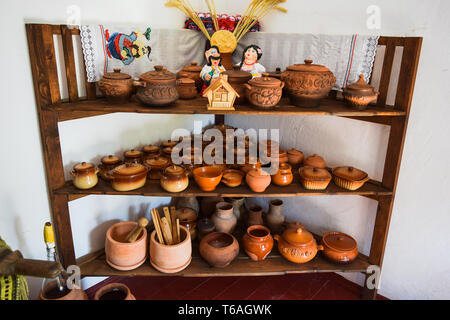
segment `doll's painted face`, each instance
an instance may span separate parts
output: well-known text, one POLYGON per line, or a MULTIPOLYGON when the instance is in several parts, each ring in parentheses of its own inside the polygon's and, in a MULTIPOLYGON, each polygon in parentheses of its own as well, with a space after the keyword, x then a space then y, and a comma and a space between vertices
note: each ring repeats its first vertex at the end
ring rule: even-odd
POLYGON ((257 51, 253 48, 250 48, 246 50, 245 55, 245 62, 248 63, 253 63, 257 61, 257 57, 258 57, 257 51))
POLYGON ((218 54, 214 54, 216 55, 211 55, 210 60, 211 58, 211 64, 213 67, 217 67, 219 65, 220 61, 220 55, 218 54))

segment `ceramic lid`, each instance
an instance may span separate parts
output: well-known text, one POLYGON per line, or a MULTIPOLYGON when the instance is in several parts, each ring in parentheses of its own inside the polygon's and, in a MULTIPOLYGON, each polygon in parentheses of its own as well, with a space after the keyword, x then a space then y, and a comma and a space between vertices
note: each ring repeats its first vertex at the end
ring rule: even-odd
POLYGON ((364 75, 362 74, 361 74, 358 81, 348 86, 344 89, 345 91, 357 94, 375 94, 374 88, 367 83, 364 79, 364 75))
POLYGON ((294 148, 291 149, 286 152, 290 155, 302 155, 303 153, 301 151, 297 150, 294 148))
POLYGON ((171 165, 165 169, 164 173, 173 176, 178 176, 184 174, 185 170, 183 167, 175 165, 171 165))
POLYGON ((112 155, 108 155, 108 156, 102 158, 101 161, 104 164, 108 165, 115 164, 120 162, 120 159, 117 157, 112 155))
POLYGON ((176 146, 179 142, 180 141, 173 141, 169 140, 162 143, 163 148, 164 147, 172 147, 176 146))
POLYGON ((326 67, 321 65, 313 64, 313 60, 304 60, 305 64, 295 64, 287 67, 287 70, 293 71, 306 72, 330 72, 330 70, 326 67))
POLYGON ((279 79, 272 77, 269 76, 268 73, 263 73, 262 77, 256 77, 250 80, 249 83, 250 85, 264 87, 279 87, 281 86, 281 82, 279 79))
POLYGON ((202 69, 202 67, 197 64, 199 63, 195 62, 191 62, 190 65, 187 65, 182 68, 182 71, 191 72, 196 72, 200 73, 202 69))
POLYGON ((354 239, 350 236, 344 233, 338 232, 329 232, 324 235, 323 234, 322 240, 323 244, 332 249, 338 251, 350 251, 354 250, 357 246, 357 243, 355 239, 354 239))
POLYGON ((292 168, 290 164, 286 163, 280 163, 279 166, 279 171, 291 171, 292 168))
POLYGON ((142 152, 137 150, 132 149, 130 150, 125 152, 124 155, 125 157, 130 158, 137 158, 142 156, 142 152))
POLYGON ((148 159, 145 162, 145 163, 150 166, 153 167, 164 167, 168 165, 169 163, 169 159, 165 157, 154 157, 156 158, 148 159))
POLYGON ((229 81, 230 79, 231 78, 238 78, 250 80, 252 78, 252 74, 248 72, 239 69, 241 68, 237 65, 233 65, 233 70, 228 70, 223 73, 224 74, 229 76, 229 81))
POLYGON ((338 167, 334 169, 333 170, 333 174, 338 177, 344 179, 352 181, 360 181, 365 179, 369 176, 368 175, 367 173, 361 170, 352 167, 346 166, 344 167, 338 167))
POLYGON ((144 81, 167 80, 174 80, 176 79, 176 75, 169 71, 163 68, 164 67, 159 65, 154 67, 155 69, 154 71, 150 71, 145 73, 140 76, 140 79, 144 81))
POLYGON ((302 246, 309 245, 314 239, 311 233, 306 230, 305 228, 298 227, 296 228, 290 228, 284 231, 282 237, 291 244, 297 246, 302 246))
POLYGON ((326 167, 326 163, 324 159, 320 156, 316 154, 313 155, 308 157, 304 160, 305 167, 306 166, 312 166, 319 167, 323 168, 326 167))
POLYGON ((178 85, 183 85, 190 86, 195 85, 195 81, 189 78, 179 78, 177 84, 178 85))
POLYGON ((123 73, 120 72, 121 69, 119 68, 114 68, 113 71, 115 72, 106 73, 102 76, 106 79, 118 80, 122 80, 131 79, 131 77, 129 74, 123 73))
POLYGON ((122 176, 132 176, 146 172, 147 170, 143 165, 135 163, 128 163, 117 166, 113 171, 114 174, 122 176))
POLYGON ((88 171, 95 168, 95 166, 91 163, 82 162, 74 166, 74 170, 78 172, 83 172, 88 171))
POLYGON ((146 153, 155 153, 159 152, 160 148, 158 146, 152 145, 148 145, 143 147, 143 151, 146 153))
POLYGON ((250 170, 247 174, 248 175, 255 178, 260 178, 268 176, 270 177, 270 176, 267 172, 260 168, 256 169, 254 169, 250 170))
POLYGON ((331 174, 325 169, 308 166, 306 166, 299 169, 299 173, 302 177, 310 180, 319 181, 325 181, 330 179, 331 178, 331 174))

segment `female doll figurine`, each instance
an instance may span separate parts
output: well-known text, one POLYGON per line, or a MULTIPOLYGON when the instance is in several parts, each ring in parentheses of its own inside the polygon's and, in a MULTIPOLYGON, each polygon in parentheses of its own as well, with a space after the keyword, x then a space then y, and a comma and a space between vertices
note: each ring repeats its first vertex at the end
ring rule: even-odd
POLYGON ((204 82, 204 86, 202 91, 208 87, 212 82, 219 77, 220 73, 226 71, 224 67, 222 66, 220 52, 217 46, 213 46, 205 52, 207 63, 202 69, 200 73, 200 77, 204 82))
POLYGON ((241 70, 251 73, 253 77, 261 77, 266 70, 264 66, 258 63, 262 55, 262 51, 260 47, 256 45, 249 45, 244 49, 240 67, 241 70))

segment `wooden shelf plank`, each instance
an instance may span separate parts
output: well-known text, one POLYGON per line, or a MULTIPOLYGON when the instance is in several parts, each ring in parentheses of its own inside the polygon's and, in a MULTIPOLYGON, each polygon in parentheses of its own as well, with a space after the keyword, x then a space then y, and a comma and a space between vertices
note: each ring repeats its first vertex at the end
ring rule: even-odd
POLYGON ((148 196, 171 197, 200 196, 248 197, 279 197, 302 196, 350 195, 373 196, 387 196, 392 195, 391 191, 383 187, 377 181, 368 181, 361 189, 354 191, 346 190, 337 186, 331 182, 325 191, 305 190, 299 183, 298 175, 294 175, 294 182, 288 186, 282 187, 271 184, 264 193, 259 193, 253 192, 244 182, 240 187, 231 188, 221 184, 213 192, 204 192, 198 187, 193 179, 191 179, 188 187, 185 191, 178 193, 170 193, 161 188, 159 181, 155 181, 149 180, 144 187, 136 190, 125 192, 115 191, 108 182, 101 180, 94 188, 86 190, 77 189, 70 180, 63 187, 55 190, 54 194, 77 195, 129 195, 148 196))
POLYGON ((146 107, 133 99, 129 102, 121 104, 114 104, 108 103, 104 98, 93 100, 87 100, 75 102, 58 103, 45 108, 57 112, 59 121, 75 119, 103 114, 119 112, 132 113, 165 114, 206 114, 241 115, 324 115, 333 116, 356 117, 393 116, 404 116, 406 112, 388 107, 384 108, 380 107, 372 106, 365 110, 361 111, 349 108, 344 101, 329 99, 325 99, 318 108, 302 108, 290 105, 287 99, 283 99, 277 107, 269 110, 255 108, 249 105, 241 105, 235 106, 236 111, 208 111, 206 107, 207 101, 204 97, 191 100, 178 100, 172 105, 165 107, 146 107))

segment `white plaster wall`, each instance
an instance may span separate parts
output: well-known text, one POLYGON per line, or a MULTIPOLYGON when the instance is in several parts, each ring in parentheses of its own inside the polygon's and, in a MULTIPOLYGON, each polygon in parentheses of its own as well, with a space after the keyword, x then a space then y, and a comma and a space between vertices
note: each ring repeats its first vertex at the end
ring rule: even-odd
MULTIPOLYGON (((448 78, 450 47, 448 43, 450 2, 446 1, 397 0, 319 1, 289 1, 285 4, 289 11, 287 15, 275 13, 263 19, 263 31, 341 34, 357 33, 407 36, 424 35, 424 43, 405 149, 387 247, 380 293, 395 299, 429 299, 450 298, 449 257, 446 253, 450 240, 446 229, 450 223, 450 205, 447 194, 450 186, 449 167, 449 108, 448 78), (366 26, 366 7, 373 4, 381 6, 381 30, 368 30, 366 26)), ((81 9, 83 23, 150 23, 153 27, 181 28, 184 16, 174 10, 163 7, 163 1, 131 0, 127 1, 67 0, 18 1, 9 2, 2 12, 0 21, 2 38, 9 49, 0 51, 3 75, 0 81, 2 101, 0 111, 1 163, 4 180, 8 182, 0 187, 0 235, 15 249, 20 249, 27 258, 45 259, 45 250, 42 241, 42 225, 50 216, 35 105, 24 23, 29 22, 52 23, 66 23, 68 5, 78 5, 81 9)), ((262 117, 245 120, 227 117, 227 122, 245 127, 273 127, 279 125, 290 135, 282 135, 282 144, 288 147, 296 146, 308 153, 321 153, 331 165, 345 163, 365 168, 374 178, 380 178, 388 130, 383 126, 363 124, 356 121, 331 117, 291 117, 266 119, 262 117)), ((66 170, 78 160, 96 161, 102 155, 138 146, 154 140, 168 139, 172 127, 192 125, 192 116, 164 116, 155 121, 151 117, 117 114, 66 122, 60 125, 64 163, 66 170)), ((330 229, 338 229, 354 235, 364 253, 368 253, 376 203, 359 197, 285 198, 288 217, 298 217, 312 230, 320 233, 330 229)), ((148 208, 167 202, 168 198, 119 197, 92 196, 69 203, 77 257, 101 246, 107 225, 117 219, 124 220, 145 214, 148 208)), ((218 12, 239 13, 246 7, 247 1, 217 1, 218 12)), ((29 278, 31 297, 35 297, 41 280, 29 278)))

